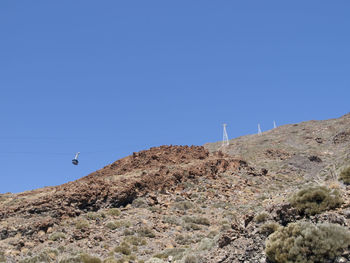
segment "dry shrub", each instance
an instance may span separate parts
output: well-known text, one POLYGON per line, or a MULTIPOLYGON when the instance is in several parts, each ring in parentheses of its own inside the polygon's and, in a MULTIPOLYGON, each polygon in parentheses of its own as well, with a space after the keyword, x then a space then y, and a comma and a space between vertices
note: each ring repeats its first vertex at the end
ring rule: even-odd
POLYGON ((131 244, 135 246, 142 246, 147 244, 147 241, 144 239, 140 237, 132 236, 126 236, 128 237, 124 237, 124 241, 131 244))
POLYGON ((274 263, 291 263, 295 262, 302 263, 317 262, 321 263, 326 262, 333 262, 337 256, 341 255, 344 249, 346 249, 350 244, 350 232, 345 228, 341 226, 333 224, 319 224, 315 225, 311 223, 303 222, 299 223, 292 223, 285 227, 281 227, 277 231, 270 235, 266 242, 266 247, 265 251, 269 260, 274 263))
POLYGON ((196 224, 209 226, 210 224, 210 222, 208 218, 204 217, 195 217, 185 216, 184 218, 183 216, 183 221, 187 223, 191 223, 196 224))
POLYGON ((184 263, 198 263, 198 257, 194 255, 190 255, 186 256, 186 257, 184 261, 184 263))
POLYGON ((267 220, 269 216, 270 215, 265 212, 263 212, 259 214, 254 217, 254 221, 257 223, 262 223, 266 221, 267 221, 267 220))
POLYGON ((76 228, 79 229, 85 229, 89 227, 89 222, 87 220, 83 219, 78 219, 75 223, 76 228))
POLYGON ((260 227, 259 231, 260 233, 265 235, 268 236, 278 230, 280 226, 278 223, 274 222, 268 222, 264 224, 260 227))
POLYGON ((97 257, 91 256, 87 254, 82 254, 80 258, 83 263, 102 263, 101 259, 100 259, 97 257))
POLYGON ((103 214, 101 213, 94 212, 90 212, 86 214, 85 217, 89 220, 98 220, 103 218, 103 214))
POLYGON ((334 189, 330 189, 323 186, 312 186, 301 190, 291 197, 290 202, 292 206, 298 209, 301 215, 314 215, 340 206, 343 201, 340 194, 338 190, 334 189))
POLYGON ((153 230, 147 227, 140 227, 142 228, 138 229, 137 233, 142 237, 154 238, 155 236, 155 234, 153 230))
POLYGON ((66 238, 65 234, 61 232, 54 232, 56 233, 52 233, 49 238, 49 240, 56 241, 60 241, 58 240, 64 239, 66 238))
POLYGON ((350 183, 350 167, 349 167, 345 169, 340 173, 339 179, 342 181, 343 181, 344 184, 349 185, 350 183))
POLYGON ((185 248, 168 248, 170 249, 166 249, 160 253, 159 253, 153 256, 156 258, 163 259, 168 259, 170 255, 171 256, 172 256, 174 260, 179 260, 183 257, 186 250, 185 248))
POLYGON ((194 207, 194 204, 192 202, 188 201, 183 201, 176 203, 175 206, 178 210, 186 210, 190 209, 194 207))
POLYGON ((114 251, 118 253, 120 253, 126 255, 130 255, 131 253, 131 249, 129 244, 125 242, 122 242, 120 245, 120 246, 115 247, 114 251))
POLYGON ((108 215, 115 216, 119 216, 121 213, 119 209, 117 208, 112 208, 108 210, 107 213, 108 215))

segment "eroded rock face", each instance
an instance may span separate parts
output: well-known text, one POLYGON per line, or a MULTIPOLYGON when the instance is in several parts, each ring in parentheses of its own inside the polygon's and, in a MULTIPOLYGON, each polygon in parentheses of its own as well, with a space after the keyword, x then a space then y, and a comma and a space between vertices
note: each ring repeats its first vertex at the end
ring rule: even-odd
MULTIPOLYGON (((86 211, 96 211, 102 208, 111 207, 121 207, 132 203, 134 199, 156 190, 175 188, 177 184, 187 180, 202 177, 214 178, 219 174, 229 171, 234 172, 240 165, 238 160, 223 154, 210 154, 204 147, 192 146, 163 146, 133 154, 79 180, 49 189, 50 191, 46 194, 41 193, 39 198, 26 200, 14 205, 0 207, 0 218, 4 219, 16 215, 27 217, 34 215, 40 215, 40 222, 32 224, 24 229, 16 229, 23 234, 28 235, 41 230, 45 231, 57 221, 63 218, 77 216, 86 211)), ((6 229, 1 229, 1 240, 13 235, 6 229)))

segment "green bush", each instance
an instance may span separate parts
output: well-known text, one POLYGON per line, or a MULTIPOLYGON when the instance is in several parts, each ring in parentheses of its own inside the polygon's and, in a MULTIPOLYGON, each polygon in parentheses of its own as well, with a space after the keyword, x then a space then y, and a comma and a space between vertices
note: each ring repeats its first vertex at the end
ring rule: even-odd
POLYGON ((340 173, 339 179, 343 181, 345 185, 346 184, 349 185, 350 183, 350 167, 349 167, 345 169, 340 173))
POLYGON ((341 255, 342 251, 350 245, 350 233, 346 228, 333 224, 319 224, 315 225, 307 222, 302 222, 300 223, 292 223, 285 227, 281 227, 274 233, 270 235, 266 242, 266 247, 265 251, 269 260, 274 263, 291 263, 295 262, 300 263, 304 263, 317 262, 321 263, 326 262, 332 262, 337 256, 341 255))
POLYGON ((290 202, 293 207, 297 208, 301 215, 314 215, 340 206, 343 201, 338 191, 334 189, 329 189, 323 186, 314 186, 312 187, 308 187, 299 191, 294 195, 290 198, 290 202))

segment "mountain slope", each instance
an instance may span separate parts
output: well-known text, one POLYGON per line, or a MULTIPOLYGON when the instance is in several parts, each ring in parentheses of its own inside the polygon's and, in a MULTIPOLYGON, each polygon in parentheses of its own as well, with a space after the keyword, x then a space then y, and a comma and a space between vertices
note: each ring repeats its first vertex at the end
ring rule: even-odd
POLYGON ((241 137, 231 140, 229 146, 222 148, 220 142, 216 143, 212 143, 204 145, 210 152, 220 150, 227 154, 239 157, 247 161, 263 167, 272 172, 284 174, 299 173, 307 177, 314 179, 315 176, 329 176, 330 172, 337 174, 345 166, 350 163, 350 153, 349 149, 350 143, 350 113, 340 118, 321 121, 311 121, 295 124, 285 125, 265 132, 260 135, 250 135, 241 137))
POLYGON ((350 162, 350 113, 338 119, 306 122, 282 126, 259 135, 249 135, 231 140, 229 146, 221 147, 221 143, 210 143, 203 146, 163 146, 133 154, 76 181, 53 187, 48 187, 22 193, 0 195, 0 262, 103 262, 165 262, 169 260, 180 262, 265 262, 264 246, 267 236, 259 232, 261 225, 253 219, 264 211, 269 214, 269 221, 282 225, 303 219, 288 203, 288 196, 306 184, 331 185, 342 191, 344 202, 340 208, 317 215, 309 220, 324 222, 336 221, 349 228, 350 212, 349 189, 337 181, 337 176, 350 162))

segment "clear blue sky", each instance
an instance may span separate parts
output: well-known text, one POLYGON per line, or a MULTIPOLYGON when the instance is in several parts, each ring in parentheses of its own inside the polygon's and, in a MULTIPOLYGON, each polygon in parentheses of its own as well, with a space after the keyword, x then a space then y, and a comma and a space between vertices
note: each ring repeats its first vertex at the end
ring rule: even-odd
POLYGON ((315 119, 325 119, 338 117, 350 111, 350 0, 330 1, 315 0, 303 1, 229 1, 183 0, 169 1, 159 0, 111 1, 67 0, 53 1, 41 0, 24 1, 0 0, 0 171, 0 193, 24 191, 40 187, 59 184, 79 178, 133 152, 164 144, 197 145, 221 140, 222 134, 221 123, 228 122, 227 130, 230 138, 256 132, 258 122, 264 131, 271 128, 274 120, 280 125, 315 119), (72 166, 71 161, 77 151, 81 151, 80 166, 72 166))

